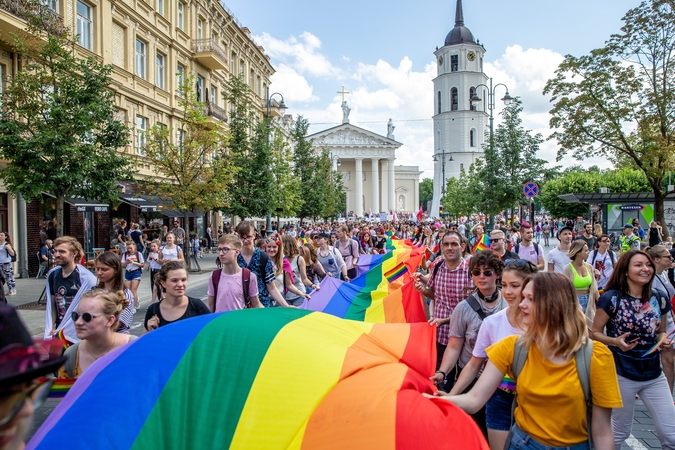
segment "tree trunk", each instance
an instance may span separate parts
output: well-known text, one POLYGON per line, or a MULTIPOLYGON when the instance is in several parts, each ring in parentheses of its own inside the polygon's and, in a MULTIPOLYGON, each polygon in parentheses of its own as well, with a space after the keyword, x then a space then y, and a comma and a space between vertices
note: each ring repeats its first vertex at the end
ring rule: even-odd
POLYGON ((669 232, 668 227, 665 220, 664 208, 664 204, 665 196, 662 187, 658 189, 653 189, 654 193, 654 206, 655 216, 654 220, 658 222, 662 225, 662 231, 664 240, 669 236, 669 232))
POLYGON ((58 238, 64 235, 64 229, 63 231, 64 221, 64 195, 61 193, 55 193, 56 199, 56 234, 58 238))
POLYGON ((184 222, 183 224, 186 236, 183 245, 183 249, 184 257, 186 268, 189 272, 191 266, 190 255, 190 233, 189 222, 188 211, 187 208, 184 212, 184 222))

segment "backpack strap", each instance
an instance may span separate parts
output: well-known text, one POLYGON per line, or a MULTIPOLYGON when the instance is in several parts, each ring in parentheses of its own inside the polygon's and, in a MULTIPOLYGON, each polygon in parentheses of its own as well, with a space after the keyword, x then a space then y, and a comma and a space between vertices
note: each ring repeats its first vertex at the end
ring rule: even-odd
POLYGON ((590 339, 586 339, 586 342, 582 345, 580 349, 576 351, 574 356, 578 375, 584 395, 586 406, 587 429, 589 448, 593 448, 593 442, 591 430, 592 408, 592 401, 590 381, 590 367, 593 350, 593 341, 590 339))
POLYGON ((244 298, 245 307, 250 309, 251 305, 249 296, 250 278, 250 270, 246 268, 242 268, 242 283, 244 298))
POLYGON ((220 268, 215 270, 212 274, 211 280, 214 288, 214 312, 216 307, 217 301, 218 290, 219 282, 221 277, 222 269, 221 270, 220 268))
POLYGON ((479 301, 476 297, 476 296, 475 292, 473 294, 466 298, 466 300, 469 305, 478 315, 482 322, 487 316, 485 313, 482 309, 479 301))
POLYGON ((516 384, 516 390, 511 407, 511 424, 507 438, 505 442, 504 450, 509 450, 510 446, 510 443, 513 431, 514 415, 517 404, 517 397, 518 393, 517 384, 517 379, 521 373, 528 356, 529 349, 524 346, 521 337, 518 337, 515 342, 513 359, 512 364, 512 370, 514 383, 516 384))
POLYGON ((433 279, 436 275, 439 270, 441 265, 445 262, 441 260, 441 261, 435 264, 432 269, 432 274, 430 279, 433 279))
POLYGON ((258 275, 259 279, 263 280, 263 283, 266 278, 266 268, 268 263, 270 259, 268 254, 265 252, 261 251, 260 258, 260 262, 259 266, 258 275))

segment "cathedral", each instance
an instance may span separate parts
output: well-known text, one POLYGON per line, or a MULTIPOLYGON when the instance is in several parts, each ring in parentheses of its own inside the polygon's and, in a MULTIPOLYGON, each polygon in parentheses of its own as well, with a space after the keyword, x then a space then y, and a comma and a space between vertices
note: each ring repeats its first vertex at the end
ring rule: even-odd
POLYGON ((437 75, 434 81, 434 113, 433 117, 434 131, 434 186, 431 215, 439 217, 440 200, 444 193, 447 179, 453 177, 458 179, 462 170, 468 171, 472 163, 483 156, 483 147, 488 124, 488 89, 487 84, 488 78, 483 71, 484 48, 464 24, 462 1, 457 0, 454 27, 447 35, 443 46, 434 53, 437 60, 437 75), (471 97, 480 99, 472 102, 471 97))

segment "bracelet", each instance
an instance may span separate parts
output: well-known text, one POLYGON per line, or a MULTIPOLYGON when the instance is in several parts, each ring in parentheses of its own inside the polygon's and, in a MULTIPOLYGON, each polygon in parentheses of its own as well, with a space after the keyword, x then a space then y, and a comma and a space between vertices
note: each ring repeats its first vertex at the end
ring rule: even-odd
POLYGON ((444 372, 440 370, 437 370, 436 373, 440 373, 442 374, 444 379, 447 378, 447 373, 444 372))

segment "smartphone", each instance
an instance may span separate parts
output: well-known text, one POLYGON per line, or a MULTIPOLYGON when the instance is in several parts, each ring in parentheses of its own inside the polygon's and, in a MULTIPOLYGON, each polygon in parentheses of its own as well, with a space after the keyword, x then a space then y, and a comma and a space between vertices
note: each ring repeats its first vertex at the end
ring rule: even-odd
POLYGON ((627 343, 630 344, 637 342, 640 338, 640 335, 630 334, 627 340, 627 343))

